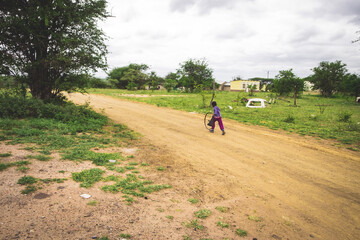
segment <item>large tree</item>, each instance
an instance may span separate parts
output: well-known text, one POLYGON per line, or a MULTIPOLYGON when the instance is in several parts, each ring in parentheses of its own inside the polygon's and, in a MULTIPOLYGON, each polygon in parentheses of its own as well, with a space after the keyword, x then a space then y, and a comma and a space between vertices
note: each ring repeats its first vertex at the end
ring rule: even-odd
POLYGON ((341 91, 355 97, 355 99, 360 96, 360 76, 356 74, 347 74, 344 80, 341 85, 341 91))
POLYGON ((62 91, 82 90, 86 87, 89 74, 100 68, 105 69, 107 49, 105 43, 106 38, 102 30, 98 28, 97 21, 107 18, 106 5, 106 0, 5 0, 0 0, 0 74, 13 76, 17 81, 27 84, 33 97, 44 99, 55 97, 62 91))
POLYGON ((345 79, 347 72, 346 64, 344 64, 340 61, 330 62, 324 61, 320 62, 319 66, 311 70, 315 73, 310 77, 310 81, 314 84, 313 89, 315 90, 319 90, 323 96, 330 97, 336 92, 341 89, 341 82, 345 79))
POLYGON ((108 75, 109 79, 113 79, 115 83, 115 88, 126 89, 126 88, 131 89, 142 88, 146 82, 147 80, 147 74, 144 72, 149 69, 149 66, 145 64, 138 64, 132 63, 127 66, 114 68, 108 75))
POLYGON ((180 76, 179 83, 184 87, 191 92, 199 85, 202 85, 204 88, 211 89, 214 81, 213 75, 212 77, 213 70, 209 68, 208 63, 203 59, 199 60, 191 59, 180 65, 180 68, 178 69, 178 73, 180 76))
POLYGON ((292 69, 288 70, 286 70, 280 71, 278 75, 275 76, 274 85, 274 91, 278 92, 281 95, 290 94, 288 93, 293 93, 294 103, 295 107, 296 105, 296 100, 299 95, 303 92, 304 88, 304 81, 295 75, 292 71, 292 69))

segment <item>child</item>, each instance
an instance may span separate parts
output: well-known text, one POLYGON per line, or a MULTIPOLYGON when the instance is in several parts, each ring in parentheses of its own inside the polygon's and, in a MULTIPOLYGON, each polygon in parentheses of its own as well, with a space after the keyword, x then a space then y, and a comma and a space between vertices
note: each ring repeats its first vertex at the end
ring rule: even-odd
POLYGON ((220 110, 215 101, 213 101, 212 104, 214 112, 213 116, 214 120, 212 127, 210 130, 211 133, 215 132, 214 131, 215 126, 215 122, 217 121, 219 122, 219 126, 222 132, 222 135, 225 135, 224 127, 222 121, 220 110))

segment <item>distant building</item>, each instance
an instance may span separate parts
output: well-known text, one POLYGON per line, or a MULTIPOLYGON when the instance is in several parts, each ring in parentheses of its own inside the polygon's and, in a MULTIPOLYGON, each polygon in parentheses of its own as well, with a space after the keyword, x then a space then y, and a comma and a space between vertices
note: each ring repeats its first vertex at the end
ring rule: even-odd
POLYGON ((260 91, 260 81, 252 80, 235 80, 230 82, 230 91, 243 91, 247 92, 250 91, 250 88, 255 85, 255 91, 260 91))
POLYGON ((312 91, 312 89, 314 85, 314 84, 308 81, 304 81, 304 87, 305 91, 312 91))
POLYGON ((224 91, 230 91, 230 82, 225 82, 227 81, 224 82, 220 85, 219 90, 224 91))

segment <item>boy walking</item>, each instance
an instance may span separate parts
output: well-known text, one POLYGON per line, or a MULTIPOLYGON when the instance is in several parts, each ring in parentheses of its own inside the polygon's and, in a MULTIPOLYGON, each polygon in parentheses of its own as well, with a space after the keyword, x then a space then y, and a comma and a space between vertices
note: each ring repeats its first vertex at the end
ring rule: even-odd
POLYGON ((216 121, 220 122, 219 123, 219 126, 222 132, 222 135, 225 135, 224 127, 223 124, 220 111, 219 107, 218 107, 216 102, 214 101, 212 102, 213 110, 213 115, 214 121, 211 129, 210 130, 211 133, 215 132, 214 131, 216 121))

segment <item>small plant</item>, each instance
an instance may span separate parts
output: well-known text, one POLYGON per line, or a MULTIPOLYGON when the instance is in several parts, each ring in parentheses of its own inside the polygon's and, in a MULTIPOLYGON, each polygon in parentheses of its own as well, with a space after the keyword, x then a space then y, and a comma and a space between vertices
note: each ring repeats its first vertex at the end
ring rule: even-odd
POLYGON ((47 161, 51 159, 51 158, 50 156, 40 155, 28 155, 27 157, 30 159, 36 159, 40 161, 47 161))
POLYGON ((20 192, 23 194, 28 194, 36 191, 38 189, 34 186, 30 185, 28 187, 27 185, 25 189, 20 192))
POLYGON ((199 202, 199 200, 194 198, 192 198, 188 199, 189 202, 193 204, 195 204, 199 202))
POLYGON ((189 236, 183 235, 183 240, 192 240, 189 236))
POLYGON ((191 228, 192 228, 196 230, 201 230, 205 228, 204 226, 199 224, 197 219, 191 221, 190 222, 184 223, 182 223, 186 226, 184 227, 191 228))
POLYGON ((261 222, 263 219, 261 217, 253 216, 255 215, 251 215, 247 217, 249 218, 247 219, 257 222, 261 222))
POLYGON ((164 171, 166 169, 164 167, 160 166, 156 169, 159 171, 164 171))
POLYGON ((94 200, 92 200, 88 202, 87 205, 92 206, 96 206, 98 202, 94 200))
POLYGON ((102 237, 98 240, 109 240, 109 239, 106 235, 105 237, 102 237))
POLYGON ((140 163, 136 162, 129 162, 128 164, 132 166, 138 165, 140 163))
POLYGON ((288 115, 283 121, 287 123, 295 123, 295 117, 291 115, 288 115))
POLYGON ((28 185, 36 183, 38 180, 35 178, 31 176, 23 176, 23 177, 19 179, 17 183, 21 185, 28 185))
POLYGON ((247 236, 247 232, 246 231, 239 228, 238 229, 237 228, 235 232, 236 234, 237 235, 241 237, 247 236))
POLYGON ((48 150, 40 150, 42 151, 38 151, 42 154, 47 155, 51 155, 51 152, 48 150))
POLYGON ((147 166, 149 166, 149 164, 145 163, 141 163, 141 165, 142 167, 147 166))
POLYGON ((224 222, 219 221, 215 224, 218 224, 216 225, 222 228, 228 228, 229 226, 229 224, 224 222))
POLYGON ((60 170, 59 173, 63 173, 64 175, 65 171, 64 170, 60 170))
POLYGON ((0 157, 8 157, 12 155, 11 153, 2 153, 1 152, 0 157))
POLYGON ((175 217, 168 215, 170 216, 167 216, 165 217, 171 220, 175 219, 173 218, 175 217))
POLYGON ((217 206, 215 209, 221 212, 226 213, 228 210, 228 208, 223 206, 217 206))
POLYGON ((72 179, 77 182, 81 182, 80 186, 83 187, 88 188, 92 186, 93 184, 102 180, 102 175, 105 171, 102 170, 97 168, 92 168, 94 169, 86 170, 81 171, 83 172, 78 172, 72 173, 72 179))
POLYGON ((122 167, 114 167, 114 169, 113 170, 119 173, 124 173, 125 171, 126 170, 122 167))
POLYGON ((28 167, 22 166, 21 166, 19 166, 16 170, 24 173, 31 168, 28 167))
POLYGON ((204 219, 211 215, 211 211, 207 209, 201 209, 201 210, 194 212, 195 216, 201 219, 204 219))
POLYGON ((4 163, 0 163, 0 171, 2 171, 10 167, 12 165, 10 164, 4 163))
POLYGON ((164 212, 164 209, 160 208, 155 209, 159 212, 164 212))
POLYGON ((309 120, 316 121, 317 121, 319 117, 317 116, 319 115, 312 114, 309 116, 309 120))
POLYGON ((130 239, 133 237, 129 234, 120 233, 122 234, 119 235, 121 238, 130 239))
POLYGON ((127 203, 129 205, 135 202, 134 198, 130 197, 126 195, 125 195, 122 197, 126 199, 125 200, 127 203))
POLYGON ((338 121, 343 122, 349 122, 351 118, 352 114, 352 113, 344 111, 344 112, 339 113, 338 116, 338 121))
POLYGON ((132 170, 137 169, 133 166, 125 166, 125 169, 128 170, 132 170))

